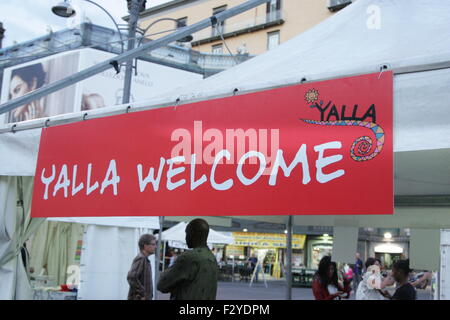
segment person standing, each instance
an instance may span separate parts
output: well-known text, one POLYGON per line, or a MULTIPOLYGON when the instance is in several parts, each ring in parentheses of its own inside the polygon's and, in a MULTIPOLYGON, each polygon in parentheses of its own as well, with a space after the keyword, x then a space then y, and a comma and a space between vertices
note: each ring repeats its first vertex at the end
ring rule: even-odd
POLYGON ((412 270, 409 267, 409 260, 400 260, 393 264, 392 273, 393 277, 397 283, 397 287, 395 292, 393 296, 388 296, 393 300, 417 300, 417 295, 416 290, 413 285, 409 281, 409 275, 412 270))
POLYGON ((250 264, 252 269, 254 269, 256 265, 258 260, 255 254, 252 254, 250 258, 249 257, 248 261, 250 264))
POLYGON ((172 267, 161 274, 157 287, 162 293, 171 293, 170 300, 215 300, 217 291, 218 267, 215 257, 207 245, 207 240, 209 232, 209 225, 204 219, 194 219, 186 226, 186 242, 188 247, 193 249, 182 254, 177 258, 172 267))
POLYGON ((380 268, 381 264, 379 260, 371 257, 366 260, 365 267, 366 272, 365 272, 362 280, 359 284, 356 293, 356 300, 385 300, 385 298, 389 297, 388 293, 385 288, 394 284, 394 279, 389 276, 383 279, 383 278, 380 272, 380 268))
POLYGON ((250 277, 252 276, 255 271, 255 269, 258 265, 258 269, 256 270, 255 277, 255 282, 258 282, 258 277, 259 269, 258 260, 255 254, 252 254, 248 261, 250 267, 250 271, 249 273, 250 277))
POLYGON ((360 281, 362 280, 363 266, 363 262, 360 257, 360 254, 357 252, 355 255, 355 263, 353 269, 353 273, 354 275, 353 280, 353 284, 356 291, 360 281))
POLYGON ((350 292, 349 288, 344 288, 339 284, 338 280, 338 276, 336 263, 331 261, 331 256, 324 256, 320 261, 318 270, 313 278, 312 287, 313 293, 316 300, 331 300, 345 298, 349 298, 350 292))
POLYGON ((156 246, 156 239, 153 235, 145 234, 140 237, 138 244, 140 251, 133 261, 129 273, 128 271, 127 280, 130 287, 128 295, 128 300, 151 300, 153 297, 153 285, 151 265, 148 256, 154 254, 156 246))

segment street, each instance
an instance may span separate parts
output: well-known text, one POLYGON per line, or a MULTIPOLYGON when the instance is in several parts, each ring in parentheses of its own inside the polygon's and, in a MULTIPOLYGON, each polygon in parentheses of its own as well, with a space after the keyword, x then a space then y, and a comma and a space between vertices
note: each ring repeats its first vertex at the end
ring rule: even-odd
MULTIPOLYGON (((284 300, 286 295, 286 289, 284 281, 276 281, 272 280, 267 282, 269 288, 265 288, 263 282, 261 282, 254 284, 250 288, 248 282, 242 282, 238 281, 232 282, 218 282, 217 300, 284 300)), ((315 300, 311 288, 292 288, 292 300, 315 300)), ((417 296, 418 300, 430 300, 430 290, 429 287, 425 290, 417 290, 417 296)), ((158 291, 158 300, 168 300, 170 296, 169 294, 163 294, 158 291)), ((352 292, 349 300, 354 300, 356 295, 352 292)), ((393 289, 390 289, 391 293, 393 293, 393 289)))

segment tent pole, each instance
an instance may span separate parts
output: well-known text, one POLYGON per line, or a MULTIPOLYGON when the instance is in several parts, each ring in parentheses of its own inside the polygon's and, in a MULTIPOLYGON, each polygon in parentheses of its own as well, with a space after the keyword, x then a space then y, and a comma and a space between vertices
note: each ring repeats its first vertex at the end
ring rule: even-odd
MULTIPOLYGON (((158 237, 156 250, 155 257, 155 282, 154 286, 156 287, 159 280, 159 272, 160 274, 159 268, 160 262, 161 242, 163 241, 162 236, 163 226, 164 220, 164 216, 160 216, 159 219, 160 228, 159 231, 159 237, 158 237)), ((155 295, 154 300, 157 300, 158 291, 156 289, 155 291, 155 295)))
POLYGON ((288 216, 287 225, 287 234, 286 255, 286 289, 286 300, 292 300, 292 230, 292 215, 288 216))

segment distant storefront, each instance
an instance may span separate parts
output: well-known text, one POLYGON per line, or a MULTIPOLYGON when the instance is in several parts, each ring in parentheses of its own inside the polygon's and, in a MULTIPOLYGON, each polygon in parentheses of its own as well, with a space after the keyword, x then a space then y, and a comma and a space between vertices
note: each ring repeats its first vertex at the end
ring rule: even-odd
POLYGON ((319 263, 323 256, 332 255, 333 242, 333 238, 329 236, 314 236, 308 237, 307 244, 307 257, 306 268, 311 269, 318 269, 319 263))
POLYGON ((369 255, 378 259, 382 262, 381 263, 385 268, 390 269, 395 262, 401 259, 407 259, 409 254, 408 252, 409 246, 409 242, 372 242, 369 246, 369 255))
MULTIPOLYGON (((403 259, 407 259, 409 255, 409 241, 374 241, 360 240, 361 244, 357 250, 360 254, 364 262, 369 257, 373 257, 379 259, 385 268, 390 269, 397 260, 403 259)), ((305 249, 307 257, 306 264, 306 269, 318 269, 319 261, 326 255, 332 255, 333 249, 333 237, 329 236, 308 236, 306 243, 305 249)))
MULTIPOLYGON (((246 232, 232 232, 234 243, 225 247, 225 258, 228 263, 233 263, 238 267, 245 268, 250 257, 257 257, 259 266, 265 274, 280 279, 283 275, 283 265, 285 264, 286 248, 286 234, 246 232)), ((293 264, 300 266, 304 264, 304 250, 306 235, 300 235, 294 234, 292 240, 293 255, 292 260, 293 264)))

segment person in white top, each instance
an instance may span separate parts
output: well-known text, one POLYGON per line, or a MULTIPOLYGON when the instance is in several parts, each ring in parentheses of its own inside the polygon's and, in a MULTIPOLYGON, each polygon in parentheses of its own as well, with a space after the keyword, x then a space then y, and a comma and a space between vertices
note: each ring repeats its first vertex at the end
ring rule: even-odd
POLYGON ((368 258, 365 264, 366 270, 364 274, 362 280, 359 284, 356 293, 356 300, 385 300, 387 297, 387 291, 383 290, 385 288, 394 284, 395 280, 390 276, 383 278, 380 271, 380 260, 373 258, 368 258))

